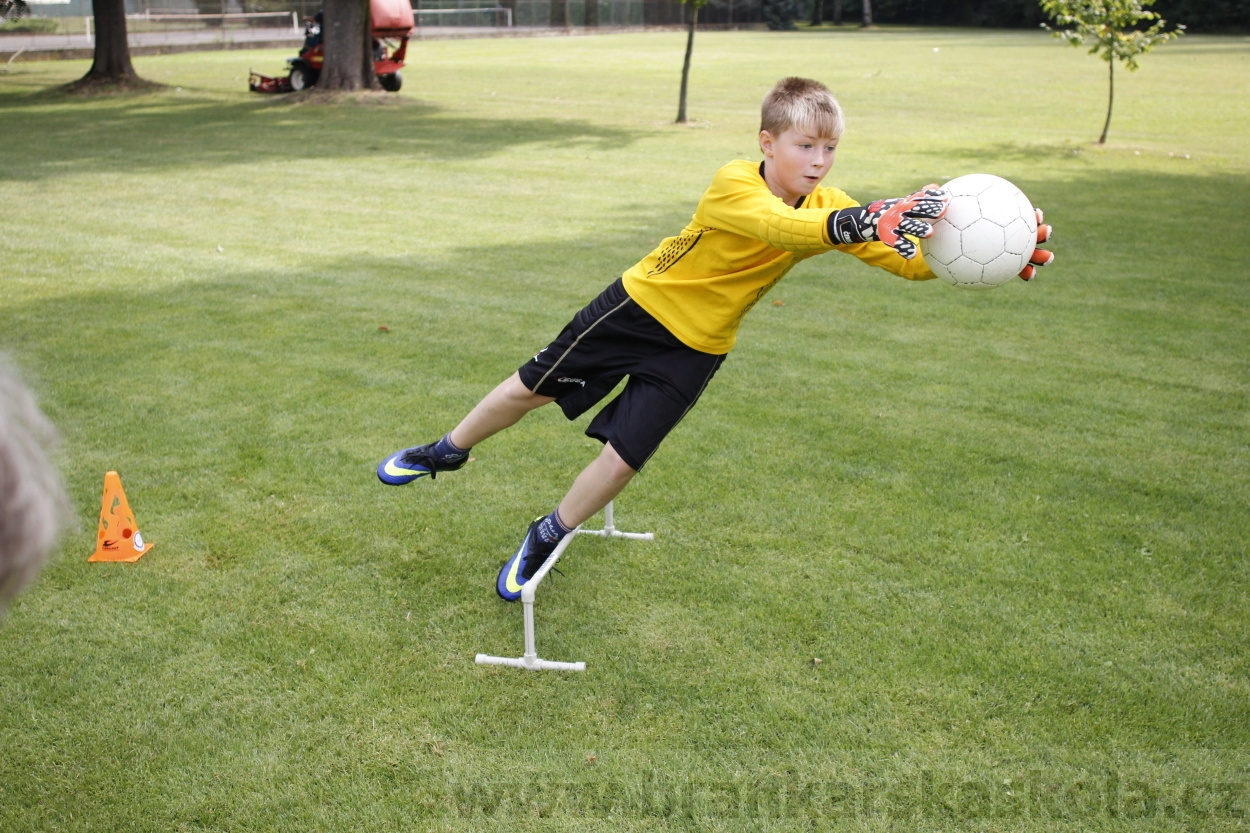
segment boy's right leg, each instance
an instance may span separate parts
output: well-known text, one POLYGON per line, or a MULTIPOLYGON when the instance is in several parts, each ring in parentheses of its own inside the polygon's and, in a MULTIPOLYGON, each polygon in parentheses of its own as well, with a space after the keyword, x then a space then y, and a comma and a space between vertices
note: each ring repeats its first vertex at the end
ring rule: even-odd
POLYGON ((379 465, 377 473, 380 480, 389 485, 403 485, 425 476, 435 477, 438 471, 453 471, 463 466, 473 445, 518 422, 525 414, 552 401, 552 397, 542 396, 533 393, 521 382, 519 375, 514 373, 491 392, 448 434, 436 442, 399 451, 390 456, 379 465))
POLYGON ((519 421, 525 414, 560 397, 566 416, 572 419, 606 395, 628 371, 622 367, 605 367, 602 362, 615 356, 622 362, 616 339, 609 335, 606 340, 609 350, 602 347, 586 352, 584 348, 594 340, 584 338, 631 302, 618 279, 573 318, 553 342, 485 397, 452 431, 437 442, 399 451, 384 460, 377 471, 380 480, 389 485, 403 485, 421 477, 459 468, 467 461, 469 449, 475 444, 519 421), (574 349, 580 345, 586 355, 574 349))

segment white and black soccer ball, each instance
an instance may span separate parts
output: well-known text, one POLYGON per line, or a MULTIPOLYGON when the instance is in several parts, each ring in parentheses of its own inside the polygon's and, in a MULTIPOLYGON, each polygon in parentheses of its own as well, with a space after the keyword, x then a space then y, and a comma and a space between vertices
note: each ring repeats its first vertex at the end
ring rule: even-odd
POLYGON ((961 288, 980 289, 996 287, 1012 279, 1027 265, 1036 245, 1037 223, 1034 208, 1022 191, 1006 179, 990 174, 971 174, 954 178, 941 186, 950 192, 951 199, 947 213, 935 222, 932 236, 920 241, 921 250, 930 269, 945 282, 961 288))

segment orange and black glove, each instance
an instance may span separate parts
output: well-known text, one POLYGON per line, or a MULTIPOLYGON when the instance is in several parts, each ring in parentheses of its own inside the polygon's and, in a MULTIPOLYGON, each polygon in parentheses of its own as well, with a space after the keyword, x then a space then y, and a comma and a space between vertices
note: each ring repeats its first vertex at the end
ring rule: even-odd
MULTIPOLYGON (((1054 253, 1044 249, 1036 248, 1025 266, 1018 276, 1025 281, 1031 280, 1036 274, 1036 268, 1050 264, 1054 259, 1054 253)), ((1045 243, 1051 238, 1053 231, 1052 226, 1043 223, 1043 213, 1041 209, 1035 209, 1037 224, 1037 243, 1045 243)))
POLYGON ((933 232, 932 224, 925 221, 938 219, 946 212, 950 199, 948 192, 933 183, 923 189, 903 198, 877 200, 866 206, 856 206, 831 213, 827 221, 828 233, 832 242, 839 245, 879 241, 891 246, 902 257, 909 260, 915 257, 917 250, 915 242, 905 235, 921 238, 928 238, 933 232))

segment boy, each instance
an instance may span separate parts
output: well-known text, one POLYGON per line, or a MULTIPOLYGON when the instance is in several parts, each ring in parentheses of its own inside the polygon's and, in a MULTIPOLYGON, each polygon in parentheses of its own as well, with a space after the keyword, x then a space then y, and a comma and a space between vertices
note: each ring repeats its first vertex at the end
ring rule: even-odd
MULTIPOLYGON (((684 231, 669 238, 578 313, 553 342, 485 397, 454 429, 437 442, 396 452, 378 466, 378 478, 394 486, 463 466, 473 445, 512 425, 530 411, 556 400, 570 421, 593 407, 627 375, 625 390, 597 414, 585 433, 605 444, 601 455, 581 472, 555 511, 532 522, 518 549, 500 570, 495 588, 502 598, 513 602, 563 538, 610 502, 644 466, 661 442, 693 406, 735 342, 737 329, 744 315, 800 260, 837 248, 912 281, 933 278, 911 237, 928 237, 950 197, 934 184, 905 198, 877 201, 863 208, 839 189, 818 187, 832 166, 843 123, 841 108, 826 86, 806 78, 783 78, 763 101, 759 139, 764 162, 735 161, 719 169, 684 231)), ((1044 266, 1054 255, 1039 249, 1032 263, 1044 266)), ((1039 224, 1039 240, 1048 239, 1050 229, 1039 224)), ((1033 276, 1032 264, 1020 274, 1026 281, 1033 276)))

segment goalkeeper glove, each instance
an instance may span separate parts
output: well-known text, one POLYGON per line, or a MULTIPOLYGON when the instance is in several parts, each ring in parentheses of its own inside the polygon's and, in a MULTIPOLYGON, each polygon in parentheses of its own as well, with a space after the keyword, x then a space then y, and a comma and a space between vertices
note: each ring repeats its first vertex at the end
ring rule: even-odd
MULTIPOLYGON (((1044 249, 1036 248, 1030 258, 1029 262, 1019 274, 1020 278, 1026 281, 1032 280, 1036 273, 1036 268, 1050 264, 1054 259, 1054 253, 1044 249)), ((1041 209, 1035 209, 1037 224, 1037 243, 1043 243, 1049 240, 1053 231, 1052 226, 1043 223, 1043 213, 1041 209)))
POLYGON ((836 244, 849 244, 879 241, 891 246, 902 257, 909 260, 915 257, 917 250, 916 243, 904 235, 927 239, 934 230, 928 220, 936 220, 944 214, 949 204, 950 195, 934 183, 906 197, 878 200, 867 205, 846 208, 830 214, 827 223, 829 237, 836 244))

